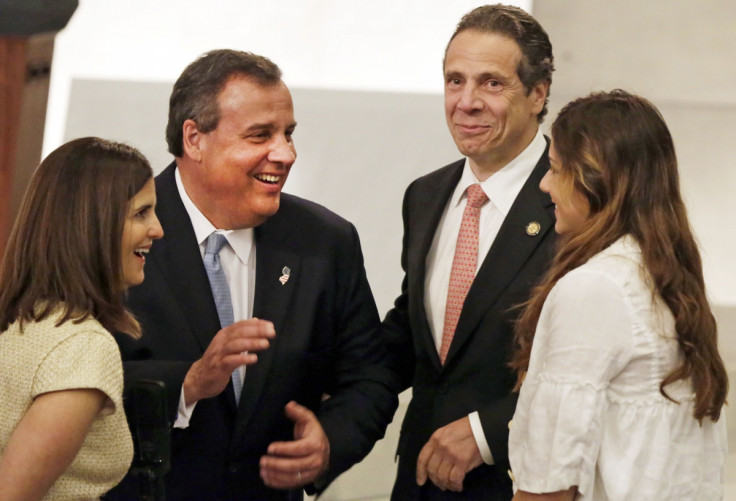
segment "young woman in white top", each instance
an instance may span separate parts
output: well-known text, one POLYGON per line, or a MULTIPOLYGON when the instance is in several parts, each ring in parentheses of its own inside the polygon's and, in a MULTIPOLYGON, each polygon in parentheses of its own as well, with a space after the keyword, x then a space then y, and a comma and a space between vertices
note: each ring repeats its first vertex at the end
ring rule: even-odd
POLYGON ((140 325, 124 307, 125 289, 142 282, 146 251, 163 233, 154 211, 156 200, 152 171, 147 160, 132 147, 95 138, 83 138, 65 144, 50 154, 34 173, 7 246, 0 270, 0 467, 0 497, 3 501, 50 499, 96 499, 120 481, 128 470, 134 452, 122 404, 123 377, 120 353, 110 331, 140 336, 140 325))
POLYGON ((512 364, 519 370, 520 397, 510 430, 509 453, 516 492, 514 500, 712 500, 722 498, 723 466, 727 449, 724 419, 719 419, 727 392, 727 375, 717 348, 716 325, 706 297, 701 262, 680 193, 676 160, 672 138, 661 116, 649 101, 622 91, 594 94, 568 103, 552 126, 550 169, 540 184, 556 205, 556 231, 563 236, 553 265, 527 304, 517 328, 518 349, 512 364))

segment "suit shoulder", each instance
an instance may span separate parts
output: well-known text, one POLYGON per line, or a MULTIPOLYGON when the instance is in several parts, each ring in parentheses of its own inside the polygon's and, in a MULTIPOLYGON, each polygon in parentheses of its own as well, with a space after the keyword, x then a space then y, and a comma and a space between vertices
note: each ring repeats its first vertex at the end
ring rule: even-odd
POLYGON ((344 226, 351 225, 351 223, 331 210, 315 202, 290 194, 282 193, 279 209, 275 217, 294 219, 298 220, 299 224, 308 224, 325 225, 344 226))
POLYGON ((435 186, 439 183, 443 183, 456 176, 459 178, 459 173, 460 175, 466 159, 460 159, 433 171, 418 178, 413 181, 410 186, 435 186))
POLYGON ((300 242, 300 245, 320 245, 341 241, 346 242, 354 239, 357 232, 353 224, 336 213, 317 203, 290 194, 282 193, 281 197, 280 206, 276 214, 272 216, 257 229, 257 234, 280 234, 282 239, 300 242))

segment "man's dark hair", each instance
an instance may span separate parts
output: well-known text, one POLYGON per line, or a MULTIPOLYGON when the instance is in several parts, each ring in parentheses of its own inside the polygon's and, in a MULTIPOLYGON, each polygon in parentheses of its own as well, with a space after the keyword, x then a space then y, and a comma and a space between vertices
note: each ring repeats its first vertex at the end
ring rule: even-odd
MULTIPOLYGON (((515 41, 521 49, 522 57, 517 69, 517 73, 527 92, 540 82, 545 81, 551 85, 554 62, 551 43, 547 34, 541 26, 533 17, 523 10, 517 7, 499 4, 478 7, 464 15, 448 43, 445 53, 445 58, 450 44, 455 37, 462 32, 470 30, 486 33, 495 33, 509 38, 515 41)), ((549 89, 544 107, 536 119, 541 123, 548 111, 547 107, 549 96, 549 89)))
POLYGON ((205 53, 187 66, 175 83, 170 99, 168 123, 166 129, 166 138, 169 152, 178 157, 183 156, 183 123, 190 118, 196 122, 198 130, 204 133, 214 130, 219 123, 220 115, 217 99, 225 84, 234 76, 241 76, 249 78, 259 85, 267 86, 274 85, 281 81, 282 73, 278 66, 268 58, 247 52, 224 49, 219 49, 205 53))

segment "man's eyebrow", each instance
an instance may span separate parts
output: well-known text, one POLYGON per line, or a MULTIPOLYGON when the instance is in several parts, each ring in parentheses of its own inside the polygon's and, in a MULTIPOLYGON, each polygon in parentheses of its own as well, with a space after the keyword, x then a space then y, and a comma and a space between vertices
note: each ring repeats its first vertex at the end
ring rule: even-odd
POLYGON ((275 125, 272 123, 256 123, 249 126, 246 130, 246 131, 267 130, 271 130, 275 128, 275 125))
POLYGON ((445 79, 456 78, 462 78, 469 79, 477 81, 483 81, 491 79, 497 80, 505 82, 508 78, 497 72, 490 72, 486 71, 479 74, 474 74, 468 75, 460 71, 456 70, 449 70, 444 73, 445 79))
POLYGON ((474 77, 476 80, 480 80, 483 81, 491 79, 503 81, 506 81, 506 78, 502 75, 497 72, 484 72, 474 77))
MULTIPOLYGON (((269 131, 277 129, 279 127, 276 124, 268 122, 264 123, 256 123, 249 126, 246 130, 246 132, 252 131, 256 131, 267 130, 269 131)), ((286 129, 292 129, 297 126, 297 122, 295 121, 286 126, 286 129)))

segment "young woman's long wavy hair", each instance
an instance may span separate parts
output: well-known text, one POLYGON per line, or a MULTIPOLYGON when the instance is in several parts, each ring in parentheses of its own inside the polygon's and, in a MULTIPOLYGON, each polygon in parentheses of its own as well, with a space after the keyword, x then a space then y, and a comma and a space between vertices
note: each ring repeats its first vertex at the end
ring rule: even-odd
POLYGON ((51 153, 39 166, 32 177, 10 236, 0 268, 0 332, 5 331, 12 322, 39 321, 50 315, 59 305, 63 308, 58 325, 68 320, 80 321, 90 316, 95 317, 109 332, 122 332, 137 338, 140 334, 140 325, 124 306, 125 288, 122 265, 122 237, 130 201, 153 176, 150 164, 140 152, 129 146, 88 136, 66 143, 51 153))
POLYGON ((671 135, 661 115, 649 101, 621 90, 595 94, 573 101, 564 107, 552 126, 552 141, 560 161, 560 177, 568 182, 567 190, 583 194, 590 206, 590 216, 580 231, 563 239, 550 269, 533 292, 516 326, 517 348, 511 364, 519 373, 518 387, 528 366, 532 342, 543 304, 553 286, 568 272, 578 267, 625 235, 632 235, 639 245, 654 288, 674 315, 677 339, 682 355, 682 363, 666 376, 660 385, 660 391, 667 399, 666 386, 678 380, 691 378, 696 397, 694 416, 701 422, 706 416, 717 422, 729 388, 726 371, 717 348, 716 323, 706 297, 700 254, 689 224, 680 191, 676 157, 671 135))

